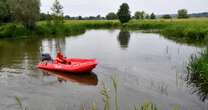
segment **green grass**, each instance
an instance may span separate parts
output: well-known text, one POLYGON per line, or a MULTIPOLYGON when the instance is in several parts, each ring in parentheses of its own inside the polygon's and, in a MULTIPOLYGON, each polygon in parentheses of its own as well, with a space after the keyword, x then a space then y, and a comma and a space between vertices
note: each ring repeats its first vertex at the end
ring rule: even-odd
POLYGON ((141 21, 133 20, 129 22, 126 26, 127 27, 131 29, 140 29, 147 30, 145 29, 158 30, 155 32, 158 32, 167 37, 189 38, 189 39, 198 40, 207 39, 208 35, 208 19, 178 19, 166 20, 160 19, 158 20, 145 20, 141 21))
POLYGON ((187 83, 194 89, 193 93, 195 93, 199 95, 201 100, 204 101, 208 98, 208 68, 208 49, 207 49, 203 52, 199 55, 200 56, 195 55, 191 57, 187 67, 187 83))
POLYGON ((40 37, 47 36, 65 36, 78 35, 83 33, 88 29, 100 29, 118 28, 119 26, 119 22, 117 21, 109 21, 105 20, 101 21, 95 20, 69 20, 64 23, 65 24, 58 25, 48 24, 48 23, 44 21, 38 22, 36 28, 32 30, 28 30, 24 28, 21 24, 10 23, 0 26, 0 38, 18 38, 35 36, 40 37))
POLYGON ((152 32, 157 32, 167 37, 167 38, 171 38, 174 37, 175 38, 197 40, 207 40, 208 34, 208 19, 204 18, 200 19, 175 19, 167 20, 163 19, 151 20, 132 20, 128 23, 122 25, 116 20, 66 20, 64 24, 65 25, 48 25, 46 21, 42 21, 37 23, 37 27, 34 30, 30 31, 26 30, 22 25, 18 24, 5 24, 1 26, 0 27, 0 38, 10 38, 26 36, 43 36, 60 35, 67 36, 72 35, 76 35, 84 33, 87 29, 99 29, 106 28, 104 29, 119 28, 126 28, 132 30, 148 30, 152 32))
POLYGON ((15 96, 15 100, 16 100, 18 107, 19 105, 20 110, 28 110, 27 107, 24 107, 21 100, 18 96, 15 96))

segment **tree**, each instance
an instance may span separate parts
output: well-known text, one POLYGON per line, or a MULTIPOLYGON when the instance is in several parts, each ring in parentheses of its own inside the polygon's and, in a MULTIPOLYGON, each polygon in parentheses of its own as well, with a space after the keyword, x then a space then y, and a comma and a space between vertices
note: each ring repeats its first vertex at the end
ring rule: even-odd
POLYGON ((89 16, 89 20, 95 20, 97 18, 94 16, 89 16))
POLYGON ((39 21, 40 20, 41 21, 49 19, 48 18, 48 14, 42 13, 40 13, 39 21))
POLYGON ((150 15, 148 14, 146 14, 145 19, 149 19, 150 17, 150 15))
POLYGON ((166 14, 161 17, 164 19, 171 19, 172 18, 171 15, 167 14, 166 14))
POLYGON ((5 0, 0 0, 0 23, 3 22, 7 22, 11 20, 11 14, 9 8, 8 2, 5 0))
POLYGON ((33 29, 35 26, 36 21, 39 19, 40 11, 40 0, 7 0, 8 2, 11 13, 15 20, 22 23, 23 24, 25 28, 29 29, 33 29))
POLYGON ((82 16, 78 16, 78 20, 82 20, 82 16))
POLYGON ((153 13, 151 13, 150 18, 151 19, 156 19, 156 15, 153 13))
POLYGON ((131 18, 131 17, 128 4, 127 3, 123 3, 120 7, 120 8, 117 13, 117 15, 121 23, 125 23, 129 21, 131 18))
POLYGON ((185 9, 181 9, 179 10, 178 11, 178 16, 176 16, 180 19, 181 18, 188 18, 189 16, 188 15, 188 11, 185 9))
POLYGON ((49 12, 47 12, 47 16, 46 23, 48 26, 51 26, 52 22, 52 17, 49 12))
POLYGON ((64 20, 63 13, 64 15, 63 11, 63 7, 58 0, 55 0, 51 9, 52 11, 53 18, 53 22, 55 25, 59 24, 63 24, 64 22, 64 20))
POLYGON ((69 20, 71 18, 69 17, 71 16, 68 15, 64 16, 64 18, 65 20, 69 20))
POLYGON ((106 17, 107 20, 113 20, 118 18, 116 14, 113 12, 111 12, 107 14, 106 17))
POLYGON ((145 15, 145 12, 143 11, 136 11, 134 15, 134 18, 137 19, 144 19, 145 15))
POLYGON ((97 15, 96 18, 98 20, 102 19, 101 18, 101 15, 97 15))

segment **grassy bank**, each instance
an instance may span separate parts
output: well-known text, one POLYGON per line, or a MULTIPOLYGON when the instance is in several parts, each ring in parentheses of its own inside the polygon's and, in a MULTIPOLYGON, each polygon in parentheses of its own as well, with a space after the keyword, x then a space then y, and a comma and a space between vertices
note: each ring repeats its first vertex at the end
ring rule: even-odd
POLYGON ((207 39, 208 35, 208 19, 174 19, 170 20, 144 20, 140 22, 135 20, 130 21, 126 26, 131 29, 140 29, 144 30, 149 29, 156 30, 152 32, 158 32, 165 36, 166 37, 175 37, 186 40, 189 39, 198 40, 207 39))
POLYGON ((83 33, 88 29, 98 29, 103 28, 107 29, 114 28, 118 28, 119 26, 119 22, 115 21, 110 21, 102 20, 104 21, 92 20, 68 20, 70 21, 65 21, 65 23, 60 25, 55 25, 42 21, 37 23, 37 26, 32 30, 28 30, 24 28, 21 24, 11 23, 0 26, 0 38, 22 38, 34 36, 42 36, 40 37, 47 36, 63 36, 78 35, 83 33))
POLYGON ((141 29, 142 30, 154 30, 151 32, 158 32, 169 38, 180 38, 180 40, 203 40, 207 40, 208 34, 208 19, 204 18, 205 19, 179 19, 165 20, 161 19, 155 20, 131 20, 129 23, 122 25, 118 22, 120 21, 113 20, 115 21, 101 20, 69 20, 65 21, 64 25, 51 25, 46 22, 42 21, 37 23, 37 27, 34 30, 30 31, 26 29, 22 26, 19 24, 12 24, 14 23, 6 24, 0 26, 0 38, 22 37, 22 36, 26 37, 27 36, 39 36, 64 35, 62 36, 69 35, 74 35, 83 33, 88 29, 98 29, 103 28, 107 29, 114 28, 124 28, 124 27, 128 29, 135 30, 141 29))
POLYGON ((190 86, 193 87, 193 92, 199 95, 201 100, 204 101, 208 98, 208 49, 207 49, 204 51, 199 55, 197 57, 196 55, 191 57, 191 58, 187 67, 187 73, 188 73, 187 77, 187 81, 190 86))

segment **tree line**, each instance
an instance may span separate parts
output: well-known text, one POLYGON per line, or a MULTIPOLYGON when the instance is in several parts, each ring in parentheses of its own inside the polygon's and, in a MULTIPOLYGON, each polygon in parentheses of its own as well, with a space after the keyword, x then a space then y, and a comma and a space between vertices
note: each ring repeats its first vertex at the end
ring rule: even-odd
MULTIPOLYGON (((132 17, 129 12, 129 14, 126 15, 129 16, 130 14, 132 20, 133 19, 155 19, 157 18, 170 19, 174 17, 169 14, 165 14, 159 17, 160 16, 157 16, 153 13, 149 14, 143 11, 136 11, 132 17)), ((177 17, 178 19, 185 18, 189 18, 188 11, 185 9, 181 9, 180 10, 179 9, 177 13, 177 17)), ((113 12, 109 12, 106 16, 106 19, 109 20, 114 20, 119 18, 118 11, 117 13, 113 12)), ((123 4, 122 4, 120 8, 124 6, 124 5, 128 5, 129 4, 125 3, 123 4)))
POLYGON ((63 11, 63 7, 58 0, 54 0, 54 2, 51 8, 52 13, 48 13, 46 14, 40 13, 40 0, 0 0, 0 24, 5 23, 12 22, 17 23, 21 23, 25 28, 30 30, 35 28, 36 26, 36 22, 42 19, 47 19, 47 24, 54 24, 56 25, 63 24, 64 20, 63 14, 64 15, 63 11))
POLYGON ((0 0, 0 23, 5 22, 9 22, 13 21, 22 23, 26 28, 30 29, 34 28, 35 24, 35 21, 37 21, 39 17, 40 9, 40 0, 0 0))
MULTIPOLYGON (((94 16, 84 16, 86 17, 80 16, 73 16, 65 15, 63 16, 64 20, 105 20, 106 18, 100 15, 94 16)), ((53 15, 45 13, 40 13, 40 21, 48 20, 49 18, 53 16, 53 15)))
MULTIPOLYGON (((58 0, 55 0, 51 8, 52 13, 40 13, 40 0, 0 0, 0 23, 15 22, 21 23, 25 28, 30 29, 31 29, 35 28, 36 22, 37 21, 41 20, 45 20, 50 24, 63 24, 64 20, 106 20, 104 19, 110 20, 119 19, 121 23, 125 23, 129 21, 131 19, 155 19, 158 17, 153 13, 149 14, 144 12, 145 11, 136 11, 133 16, 131 16, 131 12, 129 9, 129 5, 126 3, 121 4, 119 9, 118 9, 117 13, 112 12, 108 13, 105 17, 102 17, 101 15, 85 17, 79 16, 75 17, 71 17, 68 15, 64 15, 63 11, 63 7, 58 0)), ((180 18, 188 18, 188 11, 185 9, 180 9, 182 10, 178 10, 178 14, 177 17, 180 18)), ((162 18, 169 19, 173 16, 167 15, 163 15, 162 18)))

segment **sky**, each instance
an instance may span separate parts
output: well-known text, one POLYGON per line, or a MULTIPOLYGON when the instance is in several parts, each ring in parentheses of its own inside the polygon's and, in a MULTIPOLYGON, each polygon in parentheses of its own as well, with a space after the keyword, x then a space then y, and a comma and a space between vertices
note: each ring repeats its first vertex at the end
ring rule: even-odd
MULTIPOLYGON (((59 0, 61 4, 62 4, 64 8, 63 9, 65 15, 76 16, 95 16, 99 15, 104 16, 108 13, 111 12, 117 12, 118 9, 121 4, 125 2, 129 4, 130 10, 132 15, 133 15, 135 11, 142 11, 142 10, 148 13, 152 13, 153 12, 158 15, 165 14, 176 14, 178 9, 183 9, 183 8, 187 9, 189 13, 206 12, 208 12, 208 0, 59 0)), ((44 13, 50 12, 51 7, 54 1, 55 0, 41 0, 41 12, 46 12, 44 13)))

